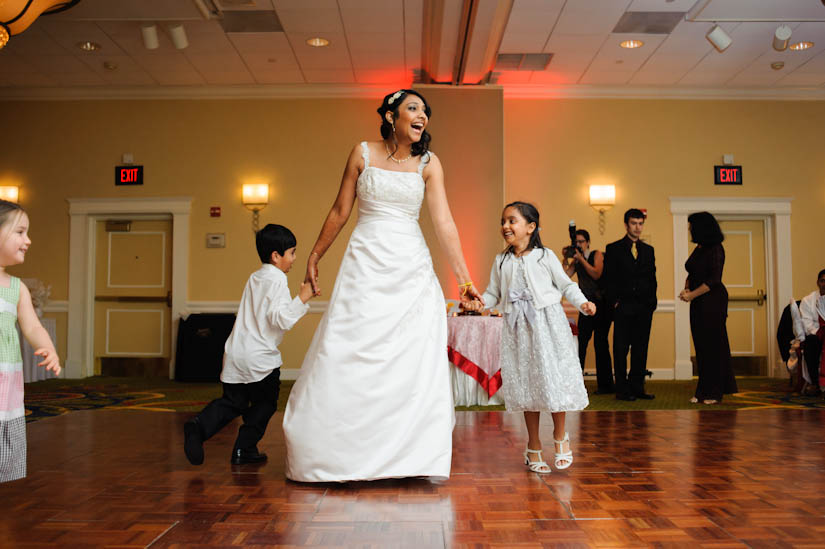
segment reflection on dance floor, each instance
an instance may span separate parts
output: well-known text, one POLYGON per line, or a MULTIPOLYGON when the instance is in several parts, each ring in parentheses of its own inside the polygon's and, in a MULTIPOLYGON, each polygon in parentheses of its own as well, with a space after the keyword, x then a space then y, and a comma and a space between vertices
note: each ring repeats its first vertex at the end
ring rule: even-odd
MULTIPOLYGON (((669 545, 700 547, 821 545, 825 460, 822 431, 825 411, 772 409, 747 411, 591 412, 567 416, 575 459, 572 468, 541 476, 528 472, 520 462, 526 435, 521 415, 498 412, 462 412, 457 414, 452 478, 436 485, 424 479, 387 480, 368 483, 303 485, 284 480, 284 445, 278 413, 260 447, 271 456, 267 465, 233 467, 228 463, 235 430, 227 428, 206 444, 206 462, 201 468, 189 465, 182 451, 182 423, 190 414, 111 410, 77 412, 29 424, 28 478, 0 486, 0 496, 7 512, 0 515, 0 526, 6 546, 65 547, 115 545, 121 547, 234 546, 427 547, 575 545, 625 547, 669 545)), ((548 416, 543 427, 545 446, 551 449, 552 431, 548 416)))

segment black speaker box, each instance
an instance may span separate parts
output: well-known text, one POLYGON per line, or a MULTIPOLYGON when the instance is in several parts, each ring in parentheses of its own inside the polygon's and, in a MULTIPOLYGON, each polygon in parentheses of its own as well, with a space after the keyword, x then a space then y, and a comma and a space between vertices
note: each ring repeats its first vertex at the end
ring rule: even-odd
POLYGON ((194 381, 215 382, 219 381, 221 370, 225 343, 232 330, 236 314, 214 313, 191 314, 187 319, 181 319, 179 323, 175 368, 175 381, 194 381))

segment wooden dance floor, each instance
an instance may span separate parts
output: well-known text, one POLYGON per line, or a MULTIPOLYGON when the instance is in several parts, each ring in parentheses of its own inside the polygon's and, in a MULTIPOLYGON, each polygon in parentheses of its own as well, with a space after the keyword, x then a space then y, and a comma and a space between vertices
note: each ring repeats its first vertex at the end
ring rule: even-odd
MULTIPOLYGON (((284 480, 282 413, 277 413, 260 448, 271 456, 266 465, 233 467, 228 462, 235 429, 228 428, 206 444, 206 464, 190 467, 182 451, 182 423, 191 414, 103 410, 77 412, 29 424, 29 477, 0 486, 0 544, 4 547, 306 547, 687 547, 825 547, 825 410, 772 409, 753 411, 588 412, 569 415, 568 424, 576 461, 569 470, 541 476, 528 472, 519 461, 526 435, 520 415, 497 412, 457 412, 452 477, 442 485, 414 479, 344 484, 303 485, 284 480)), ((543 427, 545 444, 553 439, 548 416, 543 427)))

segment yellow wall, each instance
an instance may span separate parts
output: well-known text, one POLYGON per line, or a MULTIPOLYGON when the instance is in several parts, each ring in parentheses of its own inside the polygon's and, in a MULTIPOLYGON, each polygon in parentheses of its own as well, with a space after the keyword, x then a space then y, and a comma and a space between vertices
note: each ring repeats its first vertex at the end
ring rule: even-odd
MULTIPOLYGON (((825 102, 642 100, 510 100, 504 102, 506 198, 534 201, 542 214, 544 244, 556 250, 567 244, 567 221, 575 219, 579 227, 590 230, 593 248, 604 250, 606 244, 624 236, 623 213, 630 207, 647 208, 648 217, 643 235, 655 247, 660 300, 675 300, 672 250, 673 230, 668 198, 672 196, 733 197, 792 197, 793 291, 798 298, 815 289, 816 273, 825 266, 825 249, 822 245, 825 223, 825 165, 822 161, 821 145, 825 120, 825 102), (608 182, 616 185, 616 206, 606 214, 606 234, 598 233, 598 214, 588 206, 588 185, 608 182), (714 186, 712 166, 721 163, 724 153, 733 153, 736 165, 743 165, 743 186, 714 186)), ((648 367, 673 368, 673 313, 657 313, 655 317, 648 367)))
MULTIPOLYGON (((795 296, 813 290, 816 272, 825 266, 825 252, 820 241, 825 228, 825 168, 820 151, 825 118, 824 102, 596 100, 502 100, 499 91, 423 89, 433 106, 432 147, 444 162, 448 192, 474 279, 484 288, 493 254, 501 247, 498 219, 504 200, 523 199, 535 202, 541 211, 544 243, 558 251, 564 244, 568 219, 573 218, 592 233, 595 248, 622 236, 621 214, 630 206, 648 208, 647 236, 656 248, 660 299, 673 299, 672 223, 668 207, 668 196, 792 196, 793 278, 795 296), (587 206, 587 184, 605 180, 617 185, 617 206, 607 213, 607 234, 597 234, 597 214, 587 206), (711 167, 731 152, 744 169, 743 187, 714 187, 711 167)), ((274 193, 269 206, 261 212, 261 224, 278 221, 297 233, 300 260, 288 277, 294 290, 303 277, 302 263, 334 198, 349 149, 363 139, 378 139, 377 99, 185 100, 29 102, 0 102, 0 113, 5 127, 16 129, 0 148, 0 183, 21 185, 21 202, 30 212, 32 245, 26 264, 12 269, 12 274, 37 277, 52 285, 52 300, 67 300, 68 272, 68 197, 192 196, 189 301, 237 301, 248 274, 257 267, 250 213, 240 205, 240 186, 246 179, 268 180, 274 193), (113 169, 124 152, 131 152, 145 168, 143 187, 115 187, 113 169), (226 232, 226 249, 205 249, 205 234, 226 232), (222 206, 222 218, 209 218, 209 206, 222 206)), ((651 366, 671 368, 673 363, 672 314, 656 314, 656 347, 651 349, 651 366)), ((320 316, 314 313, 288 335, 283 348, 288 368, 298 366, 320 316)), ((355 215, 321 263, 322 285, 328 299, 355 215)), ((426 211, 421 216, 447 296, 454 297, 455 287, 434 241, 426 211)), ((60 352, 65 356, 65 314, 57 314, 60 352)))

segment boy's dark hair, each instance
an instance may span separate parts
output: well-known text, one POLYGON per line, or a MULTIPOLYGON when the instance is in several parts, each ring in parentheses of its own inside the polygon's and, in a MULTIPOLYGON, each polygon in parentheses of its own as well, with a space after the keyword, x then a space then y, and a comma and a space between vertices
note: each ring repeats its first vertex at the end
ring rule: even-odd
POLYGON ((637 219, 646 219, 645 214, 639 209, 635 208, 631 208, 625 212, 624 217, 624 224, 628 224, 630 218, 637 219))
POLYGON ((825 276, 825 269, 824 269, 820 271, 817 276, 817 280, 822 277, 825 276))
POLYGON ((281 225, 273 224, 267 224, 264 228, 259 230, 256 234, 256 247, 260 259, 264 264, 270 263, 272 252, 276 252, 281 256, 289 249, 296 246, 297 242, 293 233, 287 228, 281 225))
POLYGON ((578 229, 575 234, 579 236, 581 236, 589 243, 591 240, 590 235, 588 231, 584 229, 578 229))
POLYGON ((690 232, 692 242, 705 246, 710 246, 724 242, 724 235, 715 217, 709 212, 704 211, 702 212, 696 212, 689 215, 687 220, 690 225, 690 232))

